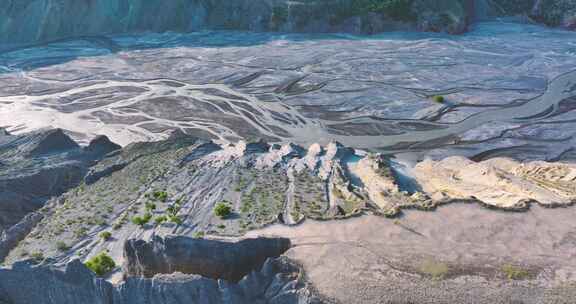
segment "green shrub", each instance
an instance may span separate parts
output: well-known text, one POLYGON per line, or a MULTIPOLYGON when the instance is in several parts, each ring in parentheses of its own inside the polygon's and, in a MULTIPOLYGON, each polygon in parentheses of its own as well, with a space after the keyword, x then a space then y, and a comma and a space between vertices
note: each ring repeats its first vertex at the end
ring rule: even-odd
POLYGON ((68 250, 69 248, 69 247, 66 243, 62 241, 58 241, 57 243, 56 241, 56 249, 59 251, 63 252, 68 250))
POLYGON ((42 252, 37 251, 30 254, 30 257, 36 262, 42 262, 40 261, 44 260, 44 256, 42 252))
POLYGON ((132 216, 131 222, 136 225, 140 226, 144 226, 146 224, 142 217, 138 216, 134 216, 133 218, 132 216))
POLYGON ((170 221, 178 225, 182 224, 183 221, 182 220, 179 216, 175 215, 170 215, 169 218, 170 221))
POLYGON ((112 236, 111 232, 105 231, 103 233, 102 231, 99 235, 102 240, 107 241, 111 239, 112 237, 112 236))
POLYGON ((168 193, 165 191, 155 191, 153 194, 153 198, 162 202, 166 202, 166 201, 168 198, 168 193))
POLYGON ((229 216, 232 212, 232 208, 228 203, 224 202, 219 202, 221 203, 217 203, 214 209, 214 211, 215 215, 221 218, 225 218, 229 216))
POLYGON ((86 236, 88 231, 89 230, 85 227, 81 227, 74 231, 75 238, 82 238, 86 236))
POLYGON ((205 234, 203 231, 198 231, 193 234, 193 238, 203 238, 205 234))
POLYGON ((179 205, 175 204, 176 205, 171 205, 168 207, 167 207, 166 211, 171 215, 175 215, 179 212, 180 208, 179 205))
POLYGON ((150 202, 146 202, 145 207, 148 212, 151 212, 155 210, 156 208, 156 204, 150 202))
POLYGON ((151 220, 152 216, 150 213, 145 213, 144 216, 134 216, 132 219, 132 223, 142 227, 148 223, 151 220))
POLYGON ((444 96, 438 95, 434 96, 433 97, 433 101, 437 103, 444 103, 446 101, 444 96))
POLYGON ((528 278, 530 275, 529 271, 526 270, 514 265, 507 264, 502 266, 502 270, 506 276, 508 280, 522 280, 528 278))
POLYGON ((160 225, 167 221, 168 219, 167 217, 163 215, 164 216, 160 216, 156 217, 154 221, 155 221, 156 225, 160 225))
POLYGON ((103 252, 88 260, 85 264, 88 268, 92 270, 97 276, 102 276, 111 271, 117 266, 114 261, 107 253, 103 252))

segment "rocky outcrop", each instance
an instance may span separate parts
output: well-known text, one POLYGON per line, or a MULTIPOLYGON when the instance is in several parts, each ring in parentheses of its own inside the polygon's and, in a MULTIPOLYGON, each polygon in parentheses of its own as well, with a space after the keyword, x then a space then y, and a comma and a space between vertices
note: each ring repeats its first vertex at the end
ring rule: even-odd
POLYGON ((27 261, 15 264, 11 269, 0 269, 0 303, 23 304, 33 303, 38 304, 119 304, 140 303, 173 304, 203 303, 210 304, 287 303, 301 304, 321 303, 308 284, 303 280, 301 268, 284 258, 266 260, 261 269, 252 272, 237 283, 230 283, 223 280, 214 280, 195 275, 188 275, 177 273, 156 276, 152 278, 130 278, 117 286, 97 277, 77 259, 69 263, 63 269, 50 265, 34 265, 27 261))
POLYGON ((529 202, 535 202, 548 207, 572 205, 576 200, 576 189, 574 185, 576 178, 576 166, 570 164, 541 162, 519 163, 510 159, 496 158, 480 162, 475 162, 462 157, 450 157, 440 161, 427 160, 417 165, 414 170, 415 177, 425 192, 435 200, 473 199, 479 201, 488 206, 506 209, 521 210, 527 208, 529 202))
POLYGON ((213 240, 166 236, 165 238, 155 237, 149 242, 142 240, 129 240, 125 243, 124 252, 124 274, 128 276, 137 276, 152 277, 157 274, 165 274, 175 272, 179 272, 187 274, 195 274, 214 279, 221 279, 236 282, 255 269, 260 269, 267 259, 278 257, 290 248, 290 240, 282 238, 272 239, 265 238, 247 239, 236 242, 225 242, 213 240))
POLYGON ((435 208, 436 204, 425 193, 415 190, 420 190, 419 187, 412 187, 417 189, 411 189, 413 194, 401 188, 401 179, 390 159, 374 155, 370 155, 350 166, 352 173, 361 181, 363 190, 371 203, 377 207, 376 213, 391 217, 398 215, 402 209, 406 209, 415 208, 423 210, 429 210, 435 208))

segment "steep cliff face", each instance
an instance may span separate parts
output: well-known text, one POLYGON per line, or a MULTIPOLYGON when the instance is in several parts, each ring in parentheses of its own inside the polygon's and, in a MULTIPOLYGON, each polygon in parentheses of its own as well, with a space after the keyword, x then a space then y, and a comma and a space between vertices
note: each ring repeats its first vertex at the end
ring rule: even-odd
POLYGON ((30 43, 74 36, 150 31, 155 32, 173 31, 186 32, 202 29, 226 29, 259 31, 371 33, 391 30, 420 28, 426 30, 460 32, 464 28, 465 12, 461 8, 463 0, 437 0, 431 1, 413 0, 391 1, 359 0, 309 0, 297 1, 275 0, 176 0, 172 1, 152 0, 129 0, 125 1, 105 0, 8 0, 0 2, 0 42, 19 43, 30 43))
POLYGON ((124 255, 125 261, 124 274, 130 276, 137 276, 152 277, 157 274, 168 274, 176 271, 187 274, 195 274, 214 279, 223 279, 236 282, 255 269, 260 269, 267 259, 278 257, 290 248, 290 240, 283 238, 271 239, 267 238, 247 239, 235 243, 175 236, 168 236, 164 238, 156 237, 150 242, 142 240, 128 240, 124 246, 124 255))
POLYGON ((172 1, 152 0, 128 0, 124 1, 104 0, 7 0, 0 3, 0 42, 14 44, 39 42, 77 36, 142 32, 163 32, 167 31, 184 32, 206 29, 295 32, 326 32, 373 33, 395 30, 418 30, 444 32, 457 34, 465 31, 472 20, 498 16, 529 16, 534 20, 548 25, 572 28, 576 26, 576 4, 569 0, 427 0, 304 0, 298 1, 276 0, 176 0, 172 1))

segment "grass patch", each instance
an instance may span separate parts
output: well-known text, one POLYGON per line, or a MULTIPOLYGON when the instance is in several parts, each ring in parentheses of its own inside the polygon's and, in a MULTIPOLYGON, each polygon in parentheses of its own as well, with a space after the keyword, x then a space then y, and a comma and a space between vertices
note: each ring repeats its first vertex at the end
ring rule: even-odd
POLYGON ((448 273, 450 269, 446 263, 441 262, 430 259, 428 259, 423 261, 418 270, 422 273, 434 279, 443 279, 448 273))
POLYGON ((510 264, 506 264, 504 265, 503 265, 501 270, 505 275, 508 280, 522 280, 526 279, 530 276, 530 272, 529 271, 518 266, 515 266, 510 264))

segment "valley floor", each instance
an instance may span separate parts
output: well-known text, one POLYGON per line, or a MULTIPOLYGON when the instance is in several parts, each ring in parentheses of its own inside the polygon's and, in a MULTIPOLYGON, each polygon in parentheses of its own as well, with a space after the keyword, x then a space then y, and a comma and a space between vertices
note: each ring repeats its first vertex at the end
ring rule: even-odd
POLYGON ((433 212, 407 211, 403 217, 394 220, 373 216, 368 216, 340 221, 321 222, 309 221, 296 227, 274 226, 249 233, 248 236, 285 236, 291 239, 294 247, 285 254, 303 264, 311 281, 321 293, 342 303, 571 303, 576 296, 576 263, 574 257, 576 250, 576 207, 552 209, 535 207, 529 211, 520 213, 490 210, 470 204, 452 204, 440 208, 433 212))

